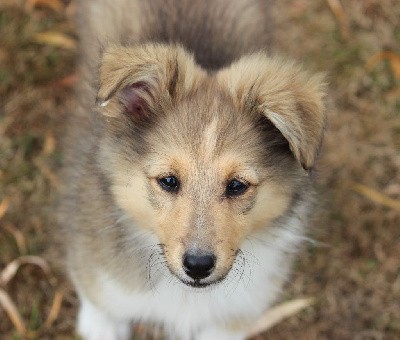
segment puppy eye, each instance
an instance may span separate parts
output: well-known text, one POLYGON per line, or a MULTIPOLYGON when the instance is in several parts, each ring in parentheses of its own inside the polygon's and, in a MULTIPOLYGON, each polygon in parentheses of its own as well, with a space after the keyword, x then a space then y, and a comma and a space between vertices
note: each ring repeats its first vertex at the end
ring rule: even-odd
POLYGON ((169 192, 174 192, 178 191, 179 187, 179 183, 178 179, 174 176, 168 176, 166 177, 165 177, 158 179, 158 182, 162 189, 163 189, 169 192))
POLYGON ((248 184, 242 182, 236 179, 232 179, 227 185, 225 190, 225 194, 227 197, 238 196, 244 193, 248 188, 249 187, 248 184))

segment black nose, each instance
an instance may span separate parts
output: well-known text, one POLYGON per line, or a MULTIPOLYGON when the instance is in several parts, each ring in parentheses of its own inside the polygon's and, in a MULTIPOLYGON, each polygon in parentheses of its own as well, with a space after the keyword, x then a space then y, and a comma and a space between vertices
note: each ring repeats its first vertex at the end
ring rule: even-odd
POLYGON ((194 279, 202 279, 208 277, 211 273, 214 267, 215 263, 215 257, 212 255, 197 255, 189 253, 185 253, 183 262, 184 268, 187 275, 194 279))

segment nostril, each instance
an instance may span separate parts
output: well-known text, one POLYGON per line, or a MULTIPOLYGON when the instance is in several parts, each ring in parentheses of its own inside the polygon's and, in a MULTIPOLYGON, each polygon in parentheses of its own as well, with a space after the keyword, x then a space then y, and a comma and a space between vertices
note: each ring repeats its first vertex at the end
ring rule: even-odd
POLYGON ((211 273, 215 265, 215 257, 212 255, 197 255, 186 253, 183 262, 185 273, 194 279, 202 279, 208 277, 211 273))

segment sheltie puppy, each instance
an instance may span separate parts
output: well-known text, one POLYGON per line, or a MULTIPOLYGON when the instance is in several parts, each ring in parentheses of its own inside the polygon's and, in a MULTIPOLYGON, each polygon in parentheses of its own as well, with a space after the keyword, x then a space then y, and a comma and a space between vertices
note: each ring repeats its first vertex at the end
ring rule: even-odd
POLYGON ((322 139, 325 119, 325 87, 322 75, 311 75, 291 61, 269 56, 265 51, 270 45, 271 31, 269 13, 272 1, 263 0, 81 0, 78 8, 81 39, 81 67, 82 81, 77 95, 79 103, 69 121, 64 146, 63 188, 58 216, 66 249, 66 265, 81 302, 76 331, 85 339, 130 339, 133 322, 148 322, 162 325, 169 339, 244 339, 250 325, 276 300, 289 273, 293 258, 304 236, 312 190, 310 177, 322 139))

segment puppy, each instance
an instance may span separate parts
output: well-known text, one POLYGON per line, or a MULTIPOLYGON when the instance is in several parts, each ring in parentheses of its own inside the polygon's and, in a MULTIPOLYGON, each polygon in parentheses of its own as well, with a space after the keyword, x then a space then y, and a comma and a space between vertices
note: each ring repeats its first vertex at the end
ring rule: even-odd
POLYGON ((321 75, 310 75, 295 63, 269 56, 265 52, 270 40, 268 10, 272 3, 267 0, 86 0, 80 2, 81 64, 83 79, 78 92, 79 105, 71 116, 65 141, 63 181, 59 219, 66 251, 67 268, 81 301, 77 325, 78 333, 85 339, 128 339, 131 335, 131 323, 139 321, 161 324, 170 339, 243 339, 249 326, 276 300, 290 270, 292 259, 303 238, 308 217, 311 188, 310 171, 314 165, 323 134, 325 85, 321 75))

